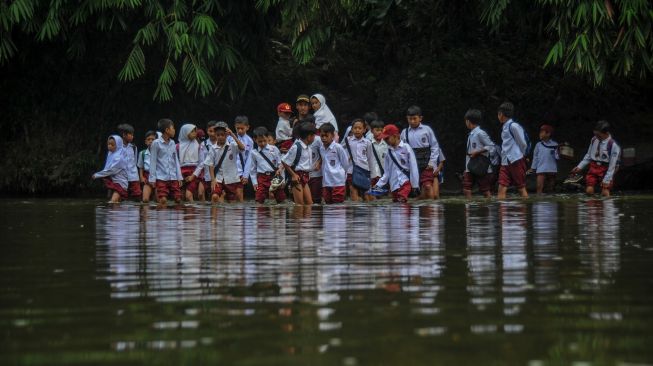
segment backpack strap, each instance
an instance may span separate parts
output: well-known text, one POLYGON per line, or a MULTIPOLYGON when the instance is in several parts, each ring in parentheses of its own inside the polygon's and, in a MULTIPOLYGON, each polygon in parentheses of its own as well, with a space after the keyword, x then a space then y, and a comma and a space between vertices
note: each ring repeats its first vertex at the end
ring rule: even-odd
POLYGON ((353 157, 353 156, 349 143, 349 138, 347 137, 345 137, 345 144, 351 160, 353 166, 357 166, 353 157))
POLYGON ((291 164, 291 169, 294 171, 297 165, 298 165, 301 158, 301 155, 303 151, 303 147, 302 147, 300 142, 298 141, 294 144, 297 146, 296 155, 292 165, 291 164))
POLYGON ((227 153, 229 149, 230 144, 225 144, 225 148, 218 162, 215 167, 216 175, 218 170, 220 170, 227 153))
POLYGON ((384 169, 382 165, 376 149, 374 146, 374 143, 372 143, 372 148, 375 159, 380 169, 381 174, 383 177, 384 173, 384 169))
POLYGON ((269 164, 272 169, 272 171, 276 171, 277 167, 276 169, 275 167, 271 160, 267 157, 263 151, 263 149, 262 149, 258 151, 258 152, 265 161, 269 164))
POLYGON ((389 155, 394 164, 410 179, 410 172, 409 170, 402 167, 398 162, 395 157, 393 152, 389 148, 388 153, 389 155))

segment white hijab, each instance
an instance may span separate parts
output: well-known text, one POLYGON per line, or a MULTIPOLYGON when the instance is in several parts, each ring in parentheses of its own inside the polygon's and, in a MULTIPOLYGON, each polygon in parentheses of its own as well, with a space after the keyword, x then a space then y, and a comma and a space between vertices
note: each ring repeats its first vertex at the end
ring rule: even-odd
POLYGON ((125 159, 122 158, 124 145, 121 137, 117 135, 112 135, 108 138, 113 138, 115 142, 116 148, 114 152, 108 151, 105 165, 103 170, 110 170, 115 167, 124 165, 125 159))
POLYGON ((316 123, 316 127, 318 128, 325 123, 331 123, 335 128, 336 132, 338 132, 338 128, 336 119, 334 115, 328 106, 327 106, 325 97, 321 94, 315 94, 310 97, 315 98, 319 100, 320 104, 320 108, 316 111, 315 111, 313 115, 316 123))
POLYGON ((199 163, 199 150, 200 146, 196 139, 190 140, 187 135, 194 130, 196 126, 192 124, 185 124, 180 128, 179 139, 179 156, 180 164, 189 163, 199 163))

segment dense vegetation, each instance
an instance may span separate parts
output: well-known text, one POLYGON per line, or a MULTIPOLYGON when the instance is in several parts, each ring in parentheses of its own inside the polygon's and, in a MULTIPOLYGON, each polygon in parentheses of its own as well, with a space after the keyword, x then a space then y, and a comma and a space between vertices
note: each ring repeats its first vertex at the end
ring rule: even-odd
POLYGON ((376 110, 387 121, 398 122, 407 104, 421 103, 440 138, 455 170, 465 134, 459 118, 470 105, 487 110, 488 128, 496 133, 493 111, 505 98, 517 103, 520 118, 532 128, 544 120, 558 125, 561 137, 584 149, 589 125, 598 118, 608 118, 620 124, 619 138, 635 145, 652 132, 646 120, 653 115, 648 78, 653 68, 653 5, 647 0, 521 0, 479 0, 451 1, 403 0, 329 1, 311 0, 205 1, 107 0, 0 1, 0 102, 3 106, 2 128, 6 136, 0 150, 3 155, 0 192, 67 193, 89 187, 89 175, 102 161, 104 140, 118 122, 131 122, 140 131, 151 128, 160 116, 203 124, 210 118, 231 120, 236 113, 248 113, 256 124, 274 125, 274 107, 279 101, 292 101, 297 94, 323 91, 342 124, 367 110, 376 110))

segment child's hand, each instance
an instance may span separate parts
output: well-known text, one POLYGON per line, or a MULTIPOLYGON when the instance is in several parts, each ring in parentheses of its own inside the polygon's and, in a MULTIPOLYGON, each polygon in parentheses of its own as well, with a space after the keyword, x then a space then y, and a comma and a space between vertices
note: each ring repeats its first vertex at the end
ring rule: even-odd
POLYGON ((291 178, 292 182, 296 184, 297 183, 299 183, 299 176, 296 174, 294 174, 291 178))
POLYGON ((140 180, 142 184, 147 184, 147 180, 143 177, 142 176, 140 180))
POLYGON ((602 182, 601 186, 603 190, 604 189, 609 189, 611 184, 611 182, 602 182))
POLYGON ((215 179, 212 179, 210 184, 212 192, 216 191, 215 190, 215 187, 217 183, 215 179))
POLYGON ((246 185, 248 181, 248 178, 242 177, 241 178, 241 183, 244 185, 246 185))
POLYGON ((253 186, 254 191, 256 192, 258 189, 257 190, 258 186, 259 185, 255 184, 253 186))
POLYGON ((91 178, 94 179, 96 179, 96 175, 94 173, 91 178))
POLYGON ((228 128, 226 128, 226 131, 227 135, 234 137, 234 134, 232 130, 228 128))
POLYGON ((527 175, 532 174, 535 172, 534 169, 530 168, 532 169, 528 169, 526 172, 527 175))
POLYGON ((321 169, 322 162, 321 160, 317 162, 315 167, 314 171, 320 171, 321 169))
POLYGON ((195 176, 191 174, 191 175, 185 178, 185 181, 188 182, 192 182, 195 178, 195 176))
POLYGON ((580 171, 579 167, 574 167, 571 171, 571 173, 575 174, 580 172, 580 171))
POLYGON ((471 158, 474 158, 480 155, 481 155, 482 151, 480 150, 476 150, 470 153, 470 155, 471 158))

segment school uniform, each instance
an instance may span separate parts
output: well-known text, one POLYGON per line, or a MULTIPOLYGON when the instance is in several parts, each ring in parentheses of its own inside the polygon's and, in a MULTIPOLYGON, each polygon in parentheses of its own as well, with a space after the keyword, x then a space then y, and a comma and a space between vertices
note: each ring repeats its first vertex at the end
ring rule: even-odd
POLYGON ((353 166, 354 164, 363 169, 371 172, 370 162, 374 160, 374 156, 372 150, 372 142, 364 137, 364 136, 358 139, 353 136, 345 137, 345 141, 341 144, 346 148, 347 143, 349 146, 349 150, 351 151, 350 162, 347 172, 347 185, 352 186, 353 182, 353 166))
MULTIPOLYGON (((254 186, 256 186, 255 199, 258 203, 264 203, 266 199, 269 195, 269 191, 272 179, 276 175, 276 171, 282 166, 281 159, 281 153, 277 147, 269 144, 259 150, 255 150, 250 154, 251 170, 249 175, 254 186)), ((286 200, 286 196, 284 190, 280 188, 274 191, 274 196, 278 204, 286 200)))
POLYGON ((522 126, 510 119, 503 124, 501 135, 502 141, 501 166, 498 179, 499 185, 506 187, 514 186, 519 189, 525 187, 527 164, 526 166, 525 152, 527 147, 527 143, 524 138, 524 131, 522 126))
POLYGON ((320 203, 322 199, 322 187, 323 176, 322 169, 317 169, 318 165, 321 164, 320 149, 323 144, 319 138, 316 138, 309 148, 311 149, 312 168, 309 174, 309 180, 308 184, 310 189, 313 203, 320 203))
POLYGON ((491 190, 494 179, 494 173, 492 165, 491 163, 488 167, 487 174, 481 177, 477 177, 470 173, 467 167, 471 158, 470 154, 475 151, 482 149, 487 150, 482 154, 490 159, 496 148, 496 146, 489 136, 484 130, 478 126, 471 130, 468 136, 465 163, 465 170, 463 176, 463 189, 470 191, 473 189, 473 185, 477 184, 480 192, 487 192, 491 190))
POLYGON ((609 137, 603 140, 596 137, 592 138, 589 148, 583 159, 576 168, 583 169, 589 165, 589 169, 585 177, 587 186, 595 186, 599 184, 605 184, 608 189, 612 189, 614 181, 614 175, 618 169, 618 165, 621 152, 621 148, 609 134, 609 137))
POLYGON ((388 147, 387 143, 382 139, 379 141, 377 141, 372 137, 371 141, 373 158, 370 162, 370 169, 371 185, 374 187, 384 172, 384 160, 387 153, 388 147))
POLYGON ((154 188, 154 186, 149 183, 149 176, 151 156, 149 147, 145 149, 140 151, 138 155, 137 164, 137 168, 143 170, 143 177, 147 184, 154 188))
MULTIPOLYGON (((237 190, 243 187, 240 179, 242 174, 238 164, 239 154, 240 151, 236 142, 233 142, 222 145, 213 145, 211 151, 206 157, 203 166, 208 168, 214 166, 214 176, 216 183, 212 193, 220 196, 226 192, 226 199, 230 201, 237 199, 237 190)), ((199 174, 199 165, 195 173, 199 174)))
POLYGON ((537 176, 543 176, 545 180, 545 186, 551 186, 555 184, 557 169, 557 162, 559 159, 558 143, 553 140, 541 141, 536 144, 533 154, 533 159, 530 167, 536 172, 537 176))
POLYGON ((302 140, 298 139, 284 156, 283 155, 282 161, 293 169, 292 164, 294 163, 297 153, 298 149, 298 145, 302 147, 301 154, 299 160, 297 164, 294 168, 295 173, 299 176, 299 184, 302 186, 307 185, 309 181, 309 173, 313 167, 312 152, 306 144, 302 140))
POLYGON ((408 127, 401 132, 401 140, 409 144, 416 156, 418 168, 420 175, 420 185, 427 186, 433 186, 434 176, 433 170, 437 165, 440 148, 436 137, 433 131, 430 127, 422 123, 416 128, 408 127), (433 169, 426 169, 431 166, 433 169))
POLYGON ((150 173, 148 181, 155 186, 156 192, 159 199, 172 195, 176 201, 181 199, 181 193, 179 183, 182 179, 181 171, 175 142, 172 138, 166 142, 162 137, 153 141, 150 147, 151 160, 150 173))
POLYGON ((347 172, 351 165, 348 154, 343 146, 333 141, 326 149, 322 143, 320 147, 320 154, 322 161, 322 173, 323 177, 322 186, 322 197, 327 204, 338 203, 344 202, 346 190, 347 172))
POLYGON ((128 177, 128 192, 130 197, 136 198, 140 198, 142 195, 139 176, 138 171, 136 164, 136 153, 137 149, 136 146, 131 143, 127 143, 124 147, 123 152, 125 159, 126 167, 125 167, 128 177))
MULTIPOLYGON (((200 162, 195 171, 199 173, 195 177, 202 179, 202 183, 204 188, 205 193, 210 196, 211 192, 211 178, 210 173, 209 166, 205 165, 204 164, 207 158, 211 153, 216 144, 207 138, 201 144, 202 149, 201 150, 200 162)), ((208 160, 211 162, 213 160, 208 160)))
POLYGON ((103 170, 95 173, 93 178, 102 178, 105 187, 111 192, 117 192, 121 199, 128 199, 128 174, 126 168, 127 167, 123 150, 125 148, 122 141, 122 138, 116 135, 110 136, 113 138, 116 144, 116 150, 113 152, 108 152, 103 170))
POLYGON ((293 138, 292 134, 293 130, 290 121, 283 118, 279 117, 275 131, 275 135, 277 142, 278 146, 283 149, 289 149, 293 142, 293 138))
POLYGON ((412 188, 419 188, 420 180, 420 175, 417 164, 415 155, 410 145, 402 141, 396 147, 388 146, 388 151, 384 160, 384 174, 377 183, 377 186, 382 187, 389 183, 393 198, 393 202, 406 202, 410 193, 412 188), (396 159, 397 163, 394 162, 396 159))
MULTIPOLYGON (((184 179, 194 174, 195 170, 202 160, 203 151, 201 145, 196 139, 190 140, 187 135, 197 126, 190 124, 184 124, 180 130, 179 137, 178 152, 182 176, 184 179)), ((196 194, 200 183, 198 179, 195 179, 190 182, 184 180, 182 188, 184 190, 190 191, 192 194, 196 194)))
POLYGON ((438 173, 438 174, 437 178, 439 183, 442 184, 444 183, 444 163, 446 162, 446 158, 442 149, 440 149, 439 153, 438 162, 437 160, 438 167, 442 162, 442 168, 438 173))
MULTIPOLYGON (((249 179, 249 175, 250 167, 248 163, 249 156, 254 147, 254 141, 250 136, 246 134, 241 136, 241 135, 236 134, 237 139, 245 146, 245 150, 239 151, 237 164, 238 170, 240 177, 243 177, 249 179)), ((235 143, 235 140, 231 136, 227 136, 227 143, 235 143)))

